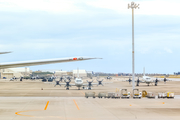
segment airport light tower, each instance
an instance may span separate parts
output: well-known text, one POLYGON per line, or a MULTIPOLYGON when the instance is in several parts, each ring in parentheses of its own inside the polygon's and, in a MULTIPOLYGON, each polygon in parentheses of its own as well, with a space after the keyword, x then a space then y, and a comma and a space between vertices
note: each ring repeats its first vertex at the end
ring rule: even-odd
POLYGON ((131 2, 131 6, 129 3, 128 5, 128 9, 131 8, 132 10, 132 86, 134 90, 135 88, 135 84, 134 80, 135 76, 134 71, 135 73, 134 66, 134 7, 135 9, 138 8, 139 10, 139 4, 135 4, 134 2, 131 2))

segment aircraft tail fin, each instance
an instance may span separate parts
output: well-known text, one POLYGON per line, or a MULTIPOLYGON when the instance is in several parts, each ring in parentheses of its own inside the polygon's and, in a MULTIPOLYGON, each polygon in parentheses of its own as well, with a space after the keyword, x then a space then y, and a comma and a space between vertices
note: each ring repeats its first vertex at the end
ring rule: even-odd
POLYGON ((77 68, 77 69, 78 79, 79 77, 79 68, 77 68))
POLYGON ((143 76, 145 76, 145 66, 143 69, 143 76))

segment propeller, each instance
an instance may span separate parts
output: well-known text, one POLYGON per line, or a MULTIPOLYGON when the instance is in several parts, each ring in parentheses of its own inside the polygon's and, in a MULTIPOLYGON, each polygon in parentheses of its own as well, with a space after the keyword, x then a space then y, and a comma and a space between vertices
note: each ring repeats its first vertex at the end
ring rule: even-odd
POLYGON ((57 85, 62 86, 58 83, 61 81, 56 81, 56 83, 54 87, 57 85))
POLYGON ((140 83, 139 79, 138 77, 137 84, 136 86, 139 86, 139 81, 140 83))
POLYGON ((60 77, 60 81, 61 83, 64 78, 62 77, 60 77))
POLYGON ((156 78, 155 82, 155 86, 157 86, 159 80, 156 78))
POLYGON ((87 85, 89 90, 92 88, 90 87, 94 87, 92 85, 93 79, 90 83, 87 79, 88 84, 89 85, 87 85))
POLYGON ((98 81, 98 85, 97 86, 101 85, 104 86, 102 83, 103 79, 101 81, 97 80, 98 81))
POLYGON ((165 77, 164 79, 164 83, 166 83, 167 79, 165 77))
POLYGON ((128 83, 129 82, 130 85, 132 81, 129 77, 128 83))
POLYGON ((72 81, 70 80, 67 82, 65 79, 66 85, 63 87, 66 87, 66 90, 69 90, 69 86, 70 88, 71 86, 69 83, 72 81))

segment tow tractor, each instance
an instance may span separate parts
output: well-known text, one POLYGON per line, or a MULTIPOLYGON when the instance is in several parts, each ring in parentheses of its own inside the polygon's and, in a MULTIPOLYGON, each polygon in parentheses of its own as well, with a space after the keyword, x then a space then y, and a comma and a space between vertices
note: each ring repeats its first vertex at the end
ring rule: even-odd
POLYGON ((137 98, 141 99, 142 95, 141 94, 143 93, 139 92, 139 89, 133 89, 133 97, 134 99, 137 98))
POLYGON ((130 92, 127 92, 127 89, 121 89, 121 97, 122 99, 125 98, 129 99, 130 97, 130 92))

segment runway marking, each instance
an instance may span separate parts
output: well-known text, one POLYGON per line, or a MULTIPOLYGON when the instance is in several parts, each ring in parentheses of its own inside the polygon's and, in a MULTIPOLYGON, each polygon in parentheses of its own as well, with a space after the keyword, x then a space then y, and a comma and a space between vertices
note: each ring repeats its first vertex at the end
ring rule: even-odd
MULTIPOLYGON (((35 117, 31 115, 26 115, 20 114, 18 114, 24 112, 37 111, 44 111, 42 110, 27 110, 25 111, 21 111, 15 112, 16 115, 29 117, 35 117)), ((47 103, 44 109, 45 111, 47 109, 49 102, 48 100, 47 103)))
POLYGON ((81 91, 81 93, 85 95, 85 93, 81 91))
POLYGON ((31 115, 26 115, 20 114, 18 114, 24 112, 37 111, 43 111, 41 110, 27 110, 25 111, 20 111, 15 113, 16 115, 29 117, 35 117, 31 115))
POLYGON ((75 100, 73 99, 74 102, 78 110, 80 110, 75 100))
POLYGON ((45 111, 47 109, 49 102, 48 100, 47 103, 44 109, 45 111))

